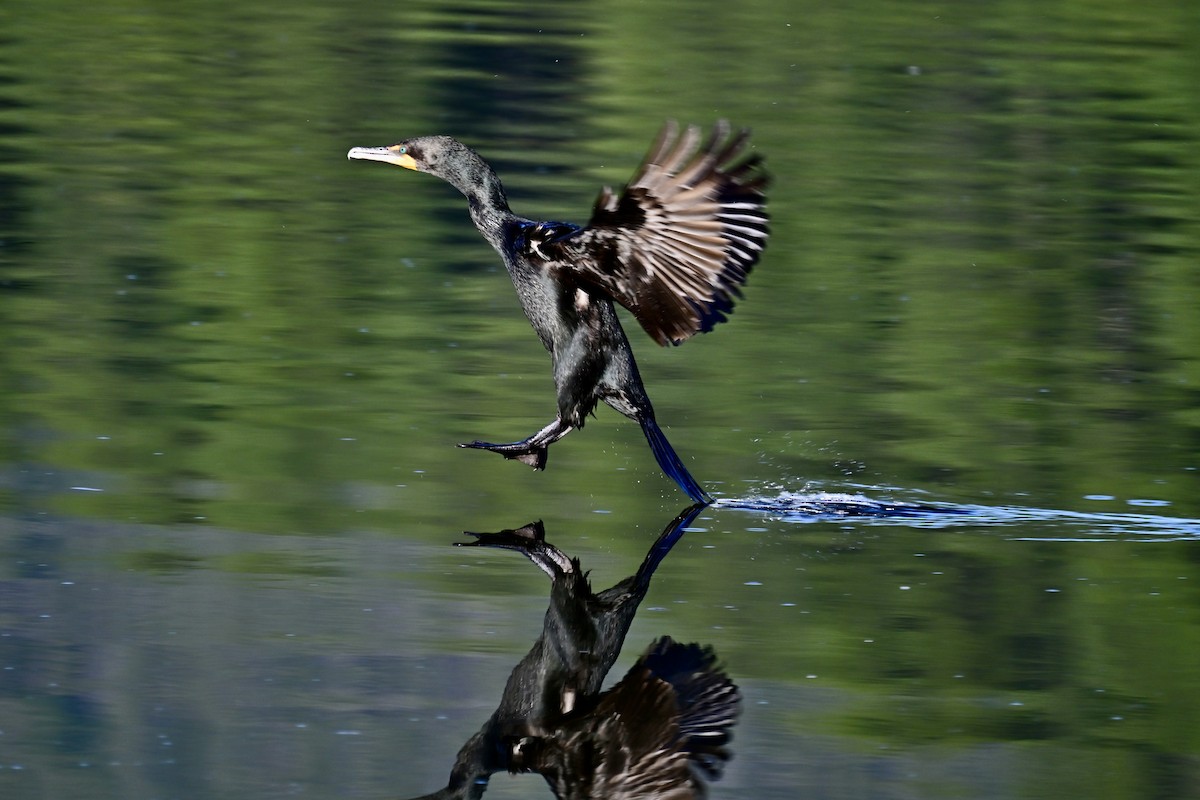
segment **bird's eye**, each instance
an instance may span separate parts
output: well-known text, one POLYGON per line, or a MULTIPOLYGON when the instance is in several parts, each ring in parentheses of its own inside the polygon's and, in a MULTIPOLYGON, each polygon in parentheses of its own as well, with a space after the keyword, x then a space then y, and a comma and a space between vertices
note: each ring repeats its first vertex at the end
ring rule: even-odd
POLYGON ((406 154, 407 148, 404 146, 399 146, 397 149, 397 154, 402 155, 406 154))

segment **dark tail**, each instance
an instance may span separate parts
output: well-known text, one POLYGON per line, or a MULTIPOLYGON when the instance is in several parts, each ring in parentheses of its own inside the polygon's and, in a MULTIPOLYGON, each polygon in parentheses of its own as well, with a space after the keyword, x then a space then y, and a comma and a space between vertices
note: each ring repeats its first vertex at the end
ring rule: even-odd
POLYGON ((713 502, 712 498, 695 480, 681 462, 678 456, 653 418, 645 418, 640 421, 643 432, 663 472, 674 481, 694 502, 708 504, 713 502))

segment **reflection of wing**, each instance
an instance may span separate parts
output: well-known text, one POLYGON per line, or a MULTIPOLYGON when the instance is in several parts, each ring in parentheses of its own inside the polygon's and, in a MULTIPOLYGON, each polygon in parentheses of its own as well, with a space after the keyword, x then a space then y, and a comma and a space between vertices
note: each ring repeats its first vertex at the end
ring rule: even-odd
POLYGON ((740 697, 737 688, 717 666, 713 650, 695 644, 681 645, 664 636, 635 664, 618 684, 602 695, 593 709, 565 723, 556 735, 538 740, 527 754, 516 755, 514 768, 542 772, 558 798, 604 798, 608 800, 633 800, 639 798, 662 800, 692 800, 704 796, 703 779, 718 780, 729 757, 727 745, 739 711, 740 697))
POLYGON ((607 294, 631 311, 649 334, 661 344, 678 343, 723 321, 747 276, 765 246, 768 230, 763 193, 768 180, 758 155, 745 152, 749 131, 743 130, 731 136, 728 123, 721 120, 703 145, 698 147, 700 131, 691 125, 680 135, 674 122, 667 122, 637 173, 618 197, 606 186, 597 199, 589 225, 576 233, 541 245, 549 266, 607 294))
MULTIPOLYGON (((593 776, 594 788, 591 796, 624 800, 635 798, 667 798, 671 800, 690 800, 698 796, 689 771, 687 754, 679 747, 675 699, 669 685, 657 679, 644 667, 637 664, 613 690, 605 695, 594 714, 599 723, 588 735, 586 744, 577 753, 592 749, 598 759, 593 776)), ((578 741, 566 745, 585 743, 578 741)))
POLYGON ((695 800, 700 789, 689 769, 688 755, 679 739, 677 700, 670 685, 654 676, 649 669, 638 662, 614 688, 604 694, 592 710, 566 723, 550 737, 524 741, 524 749, 512 751, 511 766, 515 771, 532 770, 543 774, 558 800, 635 800, 695 800))

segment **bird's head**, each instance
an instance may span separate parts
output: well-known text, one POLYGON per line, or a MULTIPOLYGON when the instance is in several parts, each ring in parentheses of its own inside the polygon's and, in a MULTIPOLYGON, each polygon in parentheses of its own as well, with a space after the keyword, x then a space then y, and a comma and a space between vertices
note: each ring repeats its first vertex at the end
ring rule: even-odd
POLYGON ((479 155, 456 139, 441 135, 414 138, 384 147, 354 147, 348 153, 348 159, 378 161, 434 175, 448 182, 475 203, 479 202, 484 206, 508 209, 499 179, 479 155))
POLYGON ((490 170, 478 155, 456 139, 442 135, 413 138, 385 147, 354 147, 348 153, 348 159, 379 161, 438 176, 457 186, 459 174, 490 170))

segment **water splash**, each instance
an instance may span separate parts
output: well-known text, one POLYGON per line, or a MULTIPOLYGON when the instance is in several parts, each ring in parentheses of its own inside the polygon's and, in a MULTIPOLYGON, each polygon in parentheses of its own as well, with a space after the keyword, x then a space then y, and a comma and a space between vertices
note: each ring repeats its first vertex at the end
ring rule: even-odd
POLYGON ((717 498, 712 505, 717 507, 769 513, 789 521, 802 522, 816 522, 834 519, 897 519, 906 520, 937 515, 957 515, 968 513, 967 507, 944 504, 930 504, 870 498, 862 494, 818 491, 820 492, 781 492, 777 497, 755 496, 744 498, 717 498))
POLYGON ((1046 541, 1075 541, 1134 540, 1157 541, 1200 540, 1200 520, 1142 513, 1090 512, 1008 505, 996 506, 934 502, 919 502, 871 497, 861 493, 816 491, 806 492, 781 492, 775 496, 755 496, 717 499, 712 507, 760 513, 787 523, 815 523, 833 521, 851 521, 859 524, 941 529, 950 528, 1021 528, 1015 540, 1046 541))

